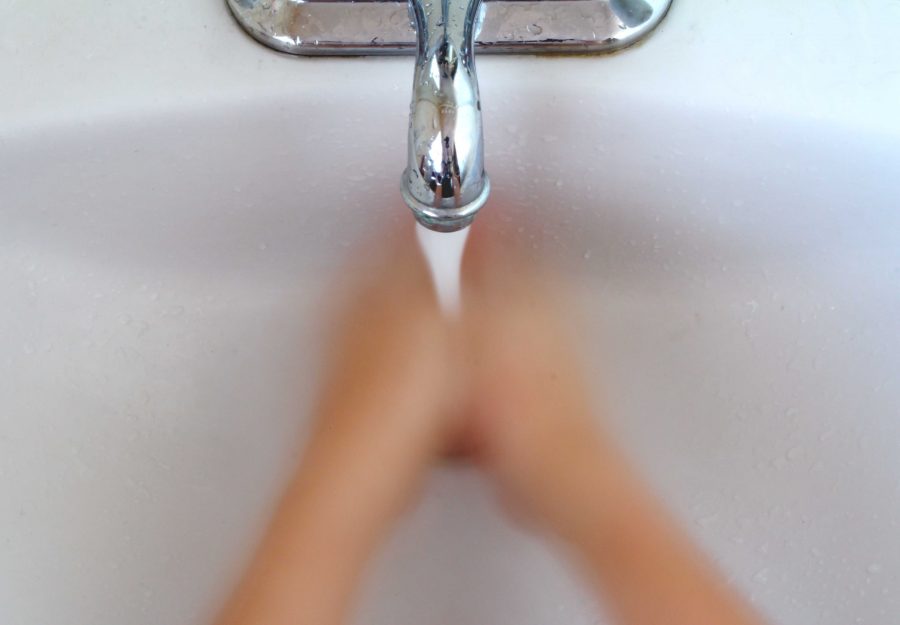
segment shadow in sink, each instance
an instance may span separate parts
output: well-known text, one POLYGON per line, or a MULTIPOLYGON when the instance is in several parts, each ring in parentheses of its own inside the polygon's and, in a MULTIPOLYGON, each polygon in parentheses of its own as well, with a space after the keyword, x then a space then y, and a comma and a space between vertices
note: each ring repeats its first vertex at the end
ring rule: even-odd
MULTIPOLYGON (((586 109, 579 84, 559 78, 550 85, 523 80, 521 94, 486 93, 487 157, 496 192, 487 210, 525 243, 606 280, 654 289, 681 279, 702 280, 704 273, 765 258, 790 260, 821 252, 821 247, 880 244, 869 224, 883 219, 895 182, 879 165, 879 148, 854 137, 779 120, 758 120, 693 109, 662 110, 654 103, 613 101, 595 110, 586 109)), ((0 237, 23 248, 97 264, 98 269, 198 276, 279 285, 301 273, 317 277, 377 222, 409 220, 396 189, 404 158, 404 108, 392 112, 390 102, 366 106, 368 117, 386 120, 380 125, 335 124, 329 102, 304 101, 300 124, 296 107, 263 102, 204 111, 176 111, 148 120, 118 119, 108 124, 55 130, 10 141, 0 157, 6 198, 0 237)))
MULTIPOLYGON (((608 88, 572 80, 577 73, 553 71, 560 59, 536 58, 528 65, 492 58, 481 67, 486 124, 487 163, 496 193, 487 209, 514 231, 527 224, 519 239, 603 279, 652 288, 682 279, 702 279, 703 273, 725 266, 821 254, 824 246, 851 247, 893 244, 887 225, 900 227, 891 199, 900 191, 885 158, 891 138, 874 138, 819 122, 699 109, 686 99, 680 108, 596 93, 608 88), (522 73, 514 93, 490 76, 497 71, 522 73)), ((376 222, 409 220, 398 193, 398 177, 405 161, 406 94, 398 93, 379 101, 359 103, 336 120, 333 100, 306 95, 295 102, 265 100, 168 110, 9 136, 0 155, 0 177, 5 197, 0 219, 0 240, 35 252, 73 257, 106 271, 112 268, 279 284, 302 272, 317 276, 376 222)))

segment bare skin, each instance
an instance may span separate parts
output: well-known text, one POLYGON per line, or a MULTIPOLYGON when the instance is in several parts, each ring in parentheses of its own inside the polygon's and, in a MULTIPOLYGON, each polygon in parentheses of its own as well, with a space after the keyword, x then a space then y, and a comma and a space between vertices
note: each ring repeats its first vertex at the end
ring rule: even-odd
POLYGON ((540 278, 541 268, 502 251, 504 247, 489 243, 476 248, 476 262, 466 279, 470 286, 469 353, 474 355, 471 410, 467 423, 473 455, 517 514, 562 541, 617 621, 625 625, 753 625, 761 622, 729 588, 688 540, 630 466, 606 431, 596 405, 603 402, 590 391, 574 347, 573 326, 563 310, 569 300, 561 288, 551 288, 555 276, 540 278))
POLYGON ((560 312, 553 306, 564 299, 533 277, 538 271, 514 273, 523 260, 500 256, 501 245, 479 245, 467 268, 464 317, 460 323, 445 319, 437 309, 426 270, 409 237, 400 238, 390 259, 369 263, 367 280, 356 288, 339 316, 326 381, 317 407, 315 425, 301 463, 248 570, 217 621, 217 625, 336 625, 346 622, 363 568, 404 510, 414 502, 425 475, 451 451, 479 465, 501 498, 532 525, 562 541, 618 622, 627 625, 754 625, 762 622, 729 590, 668 516, 605 433, 560 312))

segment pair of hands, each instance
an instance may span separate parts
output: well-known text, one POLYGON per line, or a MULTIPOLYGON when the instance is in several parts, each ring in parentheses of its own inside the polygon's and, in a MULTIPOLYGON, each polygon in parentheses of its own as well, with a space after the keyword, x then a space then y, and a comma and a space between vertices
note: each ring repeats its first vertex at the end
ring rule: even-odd
POLYGON ((410 230, 393 238, 383 237, 374 251, 356 255, 367 262, 348 273, 359 277, 342 299, 344 304, 332 315, 336 321, 315 420, 302 460, 246 573, 217 621, 218 625, 334 625, 345 622, 350 601, 366 563, 398 516, 413 501, 428 470, 449 456, 475 461, 493 479, 503 499, 529 518, 571 539, 596 532, 596 523, 586 521, 584 489, 596 489, 604 472, 591 470, 603 456, 581 376, 550 294, 533 279, 534 269, 498 253, 506 247, 500 242, 473 239, 467 252, 463 281, 463 310, 459 319, 448 318, 439 311, 428 271, 410 230))
POLYGON ((221 614, 217 625, 337 625, 346 621, 352 597, 366 563, 394 521, 415 497, 427 470, 449 456, 471 460, 480 465, 515 512, 567 542, 599 596, 605 596, 610 612, 624 625, 760 625, 756 616, 724 585, 610 444, 596 420, 560 307, 563 299, 535 277, 537 270, 520 259, 504 256, 502 242, 472 240, 464 265, 462 315, 449 319, 438 310, 427 268, 410 236, 379 242, 392 252, 376 262, 372 253, 339 313, 316 419, 303 459, 246 573, 221 614))
POLYGON ((449 318, 438 309, 427 268, 410 232, 383 243, 392 252, 360 269, 364 276, 349 292, 338 319, 318 415, 302 470, 308 472, 347 471, 354 467, 358 492, 368 508, 378 513, 374 522, 385 526, 412 501, 427 470, 447 456, 475 461, 495 483, 503 499, 532 520, 564 535, 575 531, 574 520, 566 518, 568 508, 555 500, 568 470, 577 471, 580 457, 593 463, 603 452, 604 440, 592 418, 589 395, 558 309, 560 298, 535 276, 539 271, 522 260, 504 255, 502 242, 479 239, 471 240, 463 271, 463 311, 458 319, 449 318))

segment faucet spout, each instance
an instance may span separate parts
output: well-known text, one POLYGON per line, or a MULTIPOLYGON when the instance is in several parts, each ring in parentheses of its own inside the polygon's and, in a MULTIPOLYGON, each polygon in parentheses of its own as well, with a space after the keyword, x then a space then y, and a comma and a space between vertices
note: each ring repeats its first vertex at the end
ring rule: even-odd
POLYGON ((490 186, 483 164, 483 137, 480 99, 474 60, 474 41, 480 22, 482 0, 409 0, 409 8, 417 32, 417 50, 408 139, 408 163, 401 182, 402 195, 418 221, 429 229, 446 232, 459 230, 469 225, 488 197, 490 186))

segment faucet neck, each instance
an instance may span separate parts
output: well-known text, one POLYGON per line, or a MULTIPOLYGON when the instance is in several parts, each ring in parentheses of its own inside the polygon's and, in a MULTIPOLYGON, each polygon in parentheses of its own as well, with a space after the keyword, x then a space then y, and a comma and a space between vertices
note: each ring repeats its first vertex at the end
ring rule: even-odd
POLYGON ((469 225, 489 194, 489 182, 483 168, 483 138, 480 100, 474 60, 474 39, 479 23, 481 0, 410 0, 410 10, 416 26, 417 50, 409 128, 408 161, 402 180, 403 197, 420 223, 434 230, 457 230, 469 225))

